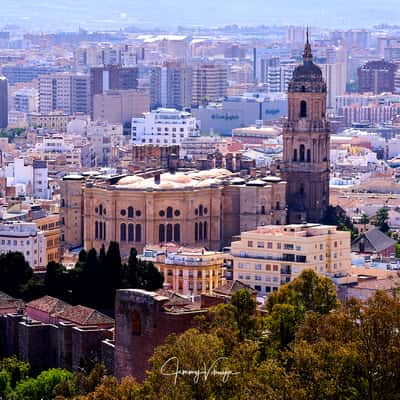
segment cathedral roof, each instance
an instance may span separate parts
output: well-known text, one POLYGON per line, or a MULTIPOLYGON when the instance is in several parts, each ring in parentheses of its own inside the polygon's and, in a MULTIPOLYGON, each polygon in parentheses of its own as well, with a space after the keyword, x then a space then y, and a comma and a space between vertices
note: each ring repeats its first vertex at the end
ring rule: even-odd
POLYGON ((309 40, 308 29, 307 32, 307 39, 304 50, 303 57, 303 62, 295 68, 292 79, 289 85, 289 91, 309 91, 306 84, 314 83, 318 83, 318 89, 321 89, 325 84, 323 78, 321 69, 313 62, 313 58, 311 46, 309 40), (304 90, 302 85, 306 85, 305 86, 304 90), (322 87, 319 85, 322 84, 322 87))

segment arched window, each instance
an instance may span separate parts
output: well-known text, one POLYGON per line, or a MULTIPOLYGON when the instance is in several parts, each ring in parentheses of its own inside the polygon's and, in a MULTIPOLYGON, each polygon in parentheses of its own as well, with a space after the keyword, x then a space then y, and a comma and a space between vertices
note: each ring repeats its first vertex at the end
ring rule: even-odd
POLYGON ((261 214, 264 215, 266 214, 266 210, 264 205, 262 205, 261 208, 261 214))
POLYGON ((307 162, 311 162, 311 150, 309 149, 307 149, 307 162))
POLYGON ((167 224, 167 242, 172 242, 173 239, 172 224, 167 224))
POLYGON ((208 238, 208 223, 205 221, 203 226, 204 232, 203 231, 204 235, 202 236, 204 236, 204 240, 207 240, 208 238))
POLYGON ((133 218, 134 216, 134 208, 130 206, 129 208, 128 206, 128 218, 133 218))
POLYGON ((180 224, 175 224, 174 227, 174 241, 176 242, 180 242, 180 224))
POLYGON ((293 156, 293 161, 296 162, 297 162, 297 156, 298 158, 297 153, 297 149, 294 149, 293 156))
POLYGON ((302 143, 300 146, 299 162, 304 162, 305 160, 305 147, 302 143))
POLYGON ((95 238, 96 240, 99 239, 99 232, 98 223, 96 220, 95 225, 95 238))
POLYGON ((203 216, 203 205, 200 205, 199 208, 199 216, 203 216))
POLYGON ((102 239, 103 237, 103 223, 101 222, 99 222, 99 239, 102 239))
POLYGON ((203 239, 203 224, 201 221, 199 224, 199 240, 202 241, 203 239))
POLYGON ((103 206, 101 203, 99 206, 99 215, 102 215, 103 213, 103 206))
POLYGON ((126 241, 126 224, 124 223, 123 222, 120 226, 120 240, 122 241, 126 241))
POLYGON ((165 226, 162 224, 160 224, 159 227, 159 241, 160 243, 165 242, 165 226))
POLYGON ((130 223, 129 225, 128 223, 128 240, 129 242, 133 242, 134 240, 134 225, 130 223))
POLYGON ((101 239, 106 240, 106 222, 103 222, 103 238, 101 239))
POLYGON ((280 210, 280 203, 278 200, 276 203, 276 208, 275 206, 276 210, 280 210))
POLYGON ((173 214, 173 210, 172 207, 168 207, 167 210, 167 218, 172 218, 173 214))
POLYGON ((305 92, 306 90, 304 84, 301 89, 301 92, 305 92))
POLYGON ((305 100, 302 100, 300 103, 300 118, 306 118, 307 116, 307 104, 305 100))
POLYGON ((303 195, 304 195, 305 190, 304 189, 304 185, 302 182, 300 185, 300 194, 303 195))
POLYGON ((141 224, 137 224, 135 227, 135 241, 137 242, 141 242, 141 224))
POLYGON ((131 318, 132 324, 132 335, 141 335, 141 320, 140 315, 135 309, 132 314, 132 320, 131 318))
POLYGON ((198 224, 196 221, 195 226, 195 241, 198 241, 198 224))

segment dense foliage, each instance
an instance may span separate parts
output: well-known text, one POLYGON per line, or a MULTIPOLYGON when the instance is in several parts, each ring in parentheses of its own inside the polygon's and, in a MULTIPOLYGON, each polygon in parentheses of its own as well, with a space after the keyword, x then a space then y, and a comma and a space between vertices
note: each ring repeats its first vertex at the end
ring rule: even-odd
POLYGON ((36 377, 29 377, 29 366, 12 359, 0 361, 0 395, 7 400, 45 398, 87 400, 214 400, 221 399, 244 400, 250 399, 285 400, 397 400, 400 389, 400 300, 379 291, 365 303, 354 300, 341 304, 337 300, 332 281, 309 270, 302 273, 299 277, 270 296, 264 310, 256 310, 256 303, 249 291, 237 291, 229 304, 219 304, 198 320, 197 328, 189 330, 178 336, 170 335, 163 345, 156 348, 151 359, 146 381, 140 385, 131 376, 119 382, 114 378, 105 375, 103 367, 97 366, 90 372, 71 373, 60 370, 45 371, 36 377))
POLYGON ((22 298, 28 301, 46 294, 65 300, 74 304, 80 304, 96 308, 113 308, 116 289, 123 288, 139 288, 149 290, 156 290, 162 287, 164 279, 162 275, 152 263, 139 260, 135 249, 131 250, 128 263, 122 263, 118 242, 111 242, 107 251, 103 246, 98 255, 95 249, 80 252, 78 261, 73 269, 68 270, 61 264, 50 262, 47 266, 45 277, 41 278, 34 275, 31 269, 21 253, 8 253, 0 256, 0 290, 13 296, 22 298))

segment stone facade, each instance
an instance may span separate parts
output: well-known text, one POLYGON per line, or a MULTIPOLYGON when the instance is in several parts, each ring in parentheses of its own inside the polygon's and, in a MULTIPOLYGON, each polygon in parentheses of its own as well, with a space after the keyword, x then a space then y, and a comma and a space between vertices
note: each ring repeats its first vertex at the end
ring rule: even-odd
POLYGON ((223 169, 214 169, 207 171, 165 173, 149 178, 143 178, 137 175, 104 178, 88 177, 80 180, 76 177, 65 177, 62 183, 61 194, 62 198, 61 207, 65 246, 72 247, 82 245, 87 249, 94 247, 99 250, 103 242, 107 248, 111 240, 119 242, 122 256, 126 256, 133 246, 141 253, 145 245, 173 242, 183 246, 202 247, 217 250, 230 243, 232 236, 261 225, 276 224, 284 224, 286 219, 285 182, 276 177, 250 180, 236 178, 231 172, 223 169))
MULTIPOLYGON (((0 316, 0 355, 7 356, 15 355, 20 359, 30 363, 32 372, 36 373, 49 368, 62 368, 78 370, 83 361, 102 362, 103 358, 103 347, 102 342, 107 339, 114 339, 112 330, 93 327, 78 327, 68 323, 49 324, 29 319, 19 314, 8 314, 0 316)), ((106 360, 110 359, 109 353, 107 353, 106 360)))
POLYGON ((164 343, 165 338, 170 334, 174 333, 179 334, 194 326, 195 322, 194 317, 207 311, 203 310, 180 312, 168 312, 163 309, 163 305, 169 300, 168 297, 161 296, 156 293, 143 291, 143 290, 128 289, 118 291, 116 300, 115 361, 115 374, 119 378, 131 375, 135 376, 139 381, 143 381, 145 377, 145 373, 149 366, 148 361, 152 355, 155 347, 164 343))
POLYGON ((286 197, 289 211, 288 218, 290 223, 313 222, 320 222, 329 204, 329 172, 330 164, 329 155, 330 127, 326 112, 327 88, 322 76, 321 69, 312 62, 311 46, 307 40, 303 58, 303 63, 296 68, 288 89, 288 119, 283 132, 284 149, 281 170, 282 176, 287 182, 287 193, 286 197))

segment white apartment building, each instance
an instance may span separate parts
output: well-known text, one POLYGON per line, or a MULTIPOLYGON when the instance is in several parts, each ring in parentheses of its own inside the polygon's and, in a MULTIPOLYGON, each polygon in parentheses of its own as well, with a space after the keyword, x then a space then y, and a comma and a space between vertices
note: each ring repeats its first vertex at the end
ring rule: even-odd
POLYGON ((351 266, 350 251, 350 232, 338 231, 336 227, 317 224, 294 224, 278 226, 262 226, 255 230, 242 233, 239 241, 232 242, 231 253, 233 260, 233 279, 241 281, 255 289, 262 296, 278 290, 280 286, 289 282, 298 276, 306 269, 312 269, 319 274, 327 276, 336 276, 345 274, 351 266))
POLYGON ((56 111, 61 111, 69 115, 71 115, 77 112, 87 114, 90 110, 90 79, 89 75, 77 74, 68 74, 60 73, 58 74, 43 75, 39 77, 39 112, 42 114, 47 114, 56 111))
POLYGON ((342 96, 346 93, 347 73, 347 64, 338 62, 337 63, 327 64, 319 64, 320 69, 321 68, 323 76, 327 85, 327 108, 335 108, 336 104, 336 99, 338 96, 342 96))
POLYGON ((199 125, 199 121, 188 112, 180 111, 174 109, 161 108, 144 114, 144 118, 133 118, 131 131, 132 135, 132 142, 139 144, 145 143, 154 144, 180 144, 185 139, 191 137, 196 137, 200 136, 199 125))
POLYGON ((96 166, 108 166, 112 158, 112 149, 123 145, 124 140, 122 124, 110 124, 103 121, 96 121, 88 124, 87 129, 87 137, 90 143, 93 152, 95 156, 95 162, 96 166))
POLYGON ((62 153, 73 150, 73 146, 69 143, 66 143, 65 140, 64 135, 56 134, 51 135, 42 137, 40 141, 35 145, 35 150, 40 153, 62 153))
POLYGON ((16 188, 16 194, 41 199, 49 199, 50 193, 48 186, 48 170, 47 161, 35 160, 31 163, 26 163, 23 158, 16 158, 4 168, 4 175, 7 181, 7 186, 14 187, 16 188))
POLYGON ((21 112, 27 114, 38 111, 38 91, 33 88, 23 88, 14 92, 13 96, 12 105, 14 111, 21 112))
POLYGON ((10 252, 19 252, 23 254, 26 260, 33 269, 43 268, 47 264, 46 253, 46 241, 44 232, 40 231, 35 223, 21 222, 11 222, 9 223, 0 223, 0 253, 3 254, 10 252))
POLYGON ((272 93, 287 92, 289 82, 292 78, 294 69, 298 64, 292 60, 287 60, 281 59, 277 57, 272 57, 274 58, 262 59, 260 62, 260 68, 261 82, 265 83, 268 92, 272 93))

